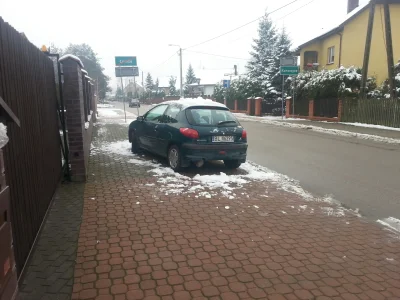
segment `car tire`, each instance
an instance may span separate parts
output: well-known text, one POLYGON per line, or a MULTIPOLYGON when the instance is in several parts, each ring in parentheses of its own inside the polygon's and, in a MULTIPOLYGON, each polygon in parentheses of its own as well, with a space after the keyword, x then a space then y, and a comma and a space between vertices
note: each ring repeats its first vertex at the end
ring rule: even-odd
POLYGON ((174 145, 173 145, 169 148, 167 156, 168 163, 171 169, 172 169, 175 171, 179 171, 182 169, 181 156, 181 152, 178 146, 174 145))
POLYGON ((133 154, 135 154, 139 153, 140 149, 138 142, 138 140, 133 132, 131 134, 131 150, 133 154))
POLYGON ((242 163, 238 160, 224 160, 225 167, 229 169, 236 169, 240 167, 242 163))

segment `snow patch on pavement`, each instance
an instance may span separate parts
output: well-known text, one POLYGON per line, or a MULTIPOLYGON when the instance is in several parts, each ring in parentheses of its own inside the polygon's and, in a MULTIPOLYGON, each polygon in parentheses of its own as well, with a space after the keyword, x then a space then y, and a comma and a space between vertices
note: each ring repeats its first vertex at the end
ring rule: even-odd
POLYGON ((340 122, 339 124, 349 125, 351 126, 360 127, 369 128, 378 129, 387 130, 396 131, 400 131, 400 128, 397 128, 385 126, 372 124, 359 123, 355 122, 357 123, 340 122))
MULTIPOLYGON (((209 198, 220 195, 232 200, 237 197, 236 190, 242 189, 249 183, 267 181, 277 185, 282 190, 299 196, 306 201, 312 201, 325 203, 333 207, 324 207, 320 210, 330 216, 335 216, 339 217, 344 216, 346 211, 355 215, 358 213, 342 207, 329 195, 322 198, 316 198, 310 193, 306 191, 300 186, 299 182, 269 169, 248 161, 242 165, 239 170, 239 174, 229 175, 224 173, 209 175, 202 175, 198 174, 192 177, 180 174, 154 160, 146 160, 137 155, 131 154, 131 144, 125 140, 102 145, 99 149, 104 152, 118 156, 117 160, 123 160, 140 166, 144 166, 149 168, 148 172, 153 174, 157 179, 157 189, 166 195, 195 194, 196 198, 202 197, 209 198)), ((250 198, 250 195, 243 190, 241 190, 241 197, 250 198)), ((299 206, 299 210, 306 211, 307 205, 299 206)), ((253 208, 260 209, 255 204, 253 208)), ((313 209, 309 212, 313 214, 313 209)), ((283 215, 287 213, 282 211, 283 215)))
POLYGON ((299 129, 304 129, 333 135, 353 138, 357 138, 367 140, 384 143, 400 145, 400 139, 397 139, 367 134, 357 133, 341 130, 333 129, 329 129, 311 125, 306 125, 281 121, 266 119, 264 117, 260 117, 256 119, 253 117, 249 117, 245 115, 243 116, 237 116, 239 120, 248 121, 254 121, 266 124, 285 127, 299 129))
POLYGON ((384 226, 389 230, 393 232, 393 233, 400 234, 400 220, 393 217, 390 217, 382 220, 378 220, 377 222, 384 226))
POLYGON ((113 108, 116 106, 109 104, 97 104, 97 108, 113 108))

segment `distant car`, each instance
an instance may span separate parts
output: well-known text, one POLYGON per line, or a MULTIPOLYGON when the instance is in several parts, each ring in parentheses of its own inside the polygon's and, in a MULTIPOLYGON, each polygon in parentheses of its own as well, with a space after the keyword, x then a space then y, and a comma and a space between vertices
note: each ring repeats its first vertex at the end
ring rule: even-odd
POLYGON ((140 107, 140 101, 137 99, 132 99, 129 104, 129 107, 140 107))
POLYGON ((142 149, 167 158, 169 165, 173 170, 177 171, 194 163, 199 167, 203 166, 205 161, 216 160, 223 160, 226 167, 233 169, 237 168, 246 161, 247 151, 247 133, 236 118, 225 105, 209 100, 186 99, 182 100, 164 102, 154 107, 143 116, 139 117, 129 125, 129 140, 132 144, 132 152, 137 153, 142 149))

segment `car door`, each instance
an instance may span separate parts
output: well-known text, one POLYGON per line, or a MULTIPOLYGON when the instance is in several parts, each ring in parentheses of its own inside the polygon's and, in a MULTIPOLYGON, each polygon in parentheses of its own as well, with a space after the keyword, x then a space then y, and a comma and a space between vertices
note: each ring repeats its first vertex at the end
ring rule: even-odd
POLYGON ((150 151, 157 153, 156 145, 157 125, 159 124, 168 105, 164 104, 165 105, 159 105, 154 108, 145 114, 143 122, 143 131, 141 137, 141 143, 143 147, 150 151))
POLYGON ((161 123, 156 125, 156 145, 158 153, 163 156, 166 156, 169 144, 171 140, 173 127, 174 124, 178 123, 176 118, 178 114, 181 110, 181 106, 172 104, 168 106, 165 112, 161 123))

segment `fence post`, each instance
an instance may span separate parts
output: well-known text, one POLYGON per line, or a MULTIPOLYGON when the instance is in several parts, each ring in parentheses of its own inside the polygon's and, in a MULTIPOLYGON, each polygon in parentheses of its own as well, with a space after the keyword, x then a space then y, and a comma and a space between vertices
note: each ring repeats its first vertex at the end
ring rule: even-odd
POLYGON ((63 65, 64 81, 63 89, 66 112, 66 121, 68 132, 68 139, 70 156, 71 172, 71 180, 81 182, 86 181, 87 163, 88 158, 85 154, 86 142, 85 129, 84 97, 83 92, 82 67, 81 62, 69 57, 62 60, 63 65))
POLYGON ((292 100, 288 99, 286 101, 286 114, 285 112, 286 118, 289 118, 290 116, 290 112, 291 114, 290 109, 291 105, 291 101, 292 100))
POLYGON ((309 100, 309 118, 310 120, 313 119, 314 115, 314 100, 309 100))
POLYGON ((342 113, 343 109, 343 102, 340 98, 338 101, 338 122, 341 122, 342 113))

